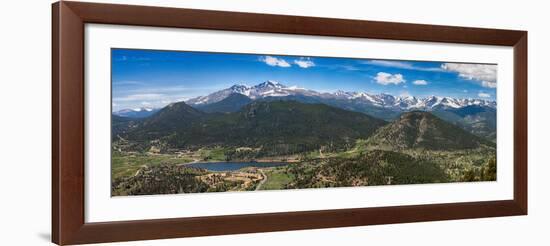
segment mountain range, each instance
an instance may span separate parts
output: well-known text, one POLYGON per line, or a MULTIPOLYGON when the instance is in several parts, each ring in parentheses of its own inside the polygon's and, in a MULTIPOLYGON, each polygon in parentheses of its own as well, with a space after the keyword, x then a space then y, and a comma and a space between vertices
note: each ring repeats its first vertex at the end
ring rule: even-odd
MULTIPOLYGON (((312 141, 294 141, 282 148, 307 148, 333 144, 339 148, 349 143, 349 139, 366 138, 373 134, 375 130, 389 122, 396 123, 417 115, 419 111, 431 113, 421 117, 423 125, 415 125, 414 128, 425 127, 426 122, 447 129, 458 128, 472 134, 475 139, 479 137, 496 142, 496 102, 478 99, 461 99, 435 96, 420 98, 410 96, 400 97, 384 94, 373 95, 362 92, 349 92, 339 91, 332 93, 321 92, 295 87, 289 87, 274 81, 267 81, 254 86, 237 85, 203 96, 171 104, 161 109, 140 109, 133 112, 126 110, 115 112, 117 127, 113 133, 121 133, 135 140, 152 140, 161 138, 173 147, 223 144, 228 141, 241 146, 260 146, 264 144, 276 145, 292 139, 308 139, 312 141), (131 127, 124 128, 125 122, 132 122, 131 127), (134 121, 123 120, 132 117, 134 121), (274 132, 282 134, 277 136, 274 132)), ((395 130, 394 133, 376 134, 387 137, 403 134, 395 130)), ((407 121, 408 125, 414 125, 412 121, 407 121)), ((435 138, 427 141, 437 142, 435 138)), ((426 146, 423 142, 417 146, 426 146)), ((400 147, 403 142, 395 145, 400 147)))
POLYGON ((136 118, 145 118, 152 115, 160 110, 161 109, 156 108, 142 107, 141 108, 127 109, 120 110, 113 113, 113 114, 121 117, 136 118))
MULTIPOLYGON (((268 81, 252 86, 236 84, 228 88, 217 91, 205 96, 196 97, 185 101, 188 105, 196 108, 203 109, 208 112, 235 112, 247 103, 254 100, 270 100, 274 98, 278 100, 295 100, 303 102, 309 102, 322 103, 355 111, 369 113, 380 118, 388 120, 394 119, 402 112, 415 110, 432 111, 450 109, 457 109, 468 106, 476 106, 496 109, 496 102, 488 100, 431 96, 422 98, 411 96, 395 96, 388 94, 370 94, 363 92, 348 92, 339 90, 333 93, 323 92, 319 92, 294 86, 289 87, 275 81, 268 80, 268 81), (223 104, 218 103, 229 97, 240 102, 232 101, 226 102, 223 104), (236 98, 235 94, 241 95, 246 97, 236 98)), ((125 109, 112 113, 119 116, 135 118, 143 118, 153 114, 160 109, 148 108, 138 108, 136 109, 125 109)))
POLYGON ((289 87, 275 81, 270 80, 253 86, 241 85, 234 85, 228 88, 207 95, 194 98, 185 102, 191 106, 206 112, 236 112, 243 106, 253 101, 296 101, 304 103, 320 103, 347 110, 363 113, 388 121, 392 121, 398 118, 403 113, 417 110, 431 112, 435 115, 474 134, 496 142, 496 102, 488 100, 431 96, 427 97, 401 96, 395 96, 387 94, 370 94, 363 92, 353 92, 337 91, 333 93, 321 92, 294 86, 289 87))
POLYGON ((459 108, 474 105, 496 108, 496 102, 487 100, 477 99, 458 99, 450 97, 442 97, 434 96, 419 98, 412 96, 395 96, 387 94, 370 94, 363 92, 347 92, 339 90, 333 93, 322 92, 301 88, 295 86, 289 87, 275 81, 268 80, 268 81, 252 86, 237 84, 225 89, 210 94, 205 96, 201 96, 187 100, 186 103, 192 106, 202 105, 206 105, 218 102, 228 97, 233 94, 240 94, 254 100, 271 97, 288 97, 297 96, 318 98, 320 100, 348 100, 374 106, 399 110, 432 110, 440 108, 459 108))

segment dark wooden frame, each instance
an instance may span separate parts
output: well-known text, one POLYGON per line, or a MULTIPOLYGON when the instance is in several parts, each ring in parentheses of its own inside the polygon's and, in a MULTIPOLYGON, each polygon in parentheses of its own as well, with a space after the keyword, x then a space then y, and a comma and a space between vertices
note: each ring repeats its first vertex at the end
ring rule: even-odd
POLYGON ((428 221, 520 215, 527 215, 527 31, 521 31, 441 26, 338 19, 197 10, 156 7, 87 3, 61 1, 53 4, 52 9, 52 191, 52 241, 60 245, 135 240, 291 230, 428 221), (84 23, 97 23, 164 27, 312 35, 364 38, 510 46, 514 48, 514 200, 383 207, 222 216, 93 223, 85 223, 84 215, 84 28, 84 23))

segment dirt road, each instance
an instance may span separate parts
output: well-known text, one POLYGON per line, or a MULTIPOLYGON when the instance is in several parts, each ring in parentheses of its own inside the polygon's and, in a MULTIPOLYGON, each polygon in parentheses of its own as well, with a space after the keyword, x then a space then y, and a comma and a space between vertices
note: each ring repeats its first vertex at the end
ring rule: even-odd
POLYGON ((262 174, 263 178, 257 186, 255 190, 256 191, 260 190, 261 186, 267 181, 267 176, 263 171, 262 169, 258 169, 258 171, 262 174))

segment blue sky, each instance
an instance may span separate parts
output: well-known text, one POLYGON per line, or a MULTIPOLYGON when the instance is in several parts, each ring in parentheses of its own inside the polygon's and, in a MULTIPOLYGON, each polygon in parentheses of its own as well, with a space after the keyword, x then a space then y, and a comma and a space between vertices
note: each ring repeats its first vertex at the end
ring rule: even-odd
POLYGON ((274 80, 288 86, 296 86, 323 92, 333 92, 337 90, 352 91, 360 91, 374 94, 385 93, 397 96, 409 95, 419 97, 432 96, 447 96, 459 98, 477 98, 495 100, 496 94, 496 65, 456 63, 361 59, 314 57, 250 54, 232 54, 222 53, 112 49, 112 85, 113 111, 129 108, 150 107, 161 107, 172 102, 186 100, 194 97, 208 94, 235 84, 255 85, 268 80, 274 80))

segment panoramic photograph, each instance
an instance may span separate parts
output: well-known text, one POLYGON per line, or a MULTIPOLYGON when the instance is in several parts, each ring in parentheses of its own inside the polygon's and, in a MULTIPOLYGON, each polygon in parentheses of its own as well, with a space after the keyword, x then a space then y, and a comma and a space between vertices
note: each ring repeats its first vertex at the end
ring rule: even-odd
POLYGON ((111 138, 111 196, 118 196, 301 189, 496 181, 496 144, 497 134, 496 111, 497 65, 455 62, 389 60, 370 58, 360 59, 356 58, 251 54, 124 49, 111 49, 111 87, 112 91, 111 138))

